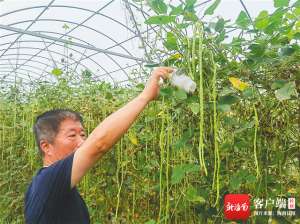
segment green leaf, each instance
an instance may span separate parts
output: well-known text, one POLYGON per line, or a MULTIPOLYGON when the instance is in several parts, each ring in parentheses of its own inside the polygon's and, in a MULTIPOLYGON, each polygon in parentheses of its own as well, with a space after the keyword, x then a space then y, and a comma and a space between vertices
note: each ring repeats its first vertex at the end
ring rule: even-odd
POLYGON ((226 37, 228 37, 225 32, 225 30, 222 30, 218 36, 217 35, 216 41, 217 43, 221 43, 226 37))
POLYGON ((243 11, 241 11, 238 17, 235 22, 238 26, 244 29, 246 29, 249 25, 251 21, 250 20, 247 14, 243 11))
POLYGON ((283 23, 284 10, 283 12, 282 8, 278 8, 275 12, 271 14, 269 18, 269 22, 268 26, 264 29, 264 32, 269 35, 271 35, 275 32, 279 32, 278 31, 284 22, 283 23))
POLYGON ((243 177, 242 177, 238 175, 240 173, 236 173, 236 175, 232 175, 234 176, 230 178, 230 182, 229 185, 230 189, 235 190, 239 189, 241 184, 243 181, 243 177))
POLYGON ((172 173, 171 179, 171 183, 174 184, 180 183, 187 173, 199 171, 199 166, 195 164, 179 164, 181 165, 177 165, 173 168, 172 173))
POLYGON ((143 224, 156 224, 156 222, 152 219, 148 221, 143 224))
POLYGON ((67 24, 64 24, 62 28, 66 30, 70 28, 67 24))
POLYGON ((200 107, 199 103, 192 103, 190 104, 189 105, 189 106, 191 110, 195 115, 199 113, 200 109, 200 107))
POLYGON ((248 88, 242 92, 244 98, 251 98, 255 97, 257 93, 255 88, 250 88, 252 87, 248 88))
POLYGON ((215 26, 215 30, 220 33, 221 32, 224 30, 225 24, 226 23, 224 19, 222 18, 220 18, 217 22, 215 26))
POLYGON ((176 24, 176 27, 179 29, 185 29, 189 26, 193 24, 194 23, 189 22, 188 23, 184 23, 176 24))
POLYGON ((199 165, 195 164, 184 164, 184 169, 186 173, 195 172, 199 171, 199 165))
POLYGON ((300 7, 300 0, 297 0, 293 5, 293 7, 300 7))
POLYGON ((228 95, 234 93, 234 90, 233 89, 226 86, 224 87, 223 88, 219 93, 220 96, 223 96, 228 95))
POLYGON ((289 0, 274 0, 274 7, 276 8, 283 7, 287 7, 289 4, 289 0))
POLYGON ((204 15, 212 15, 213 14, 215 10, 218 6, 220 4, 221 0, 215 0, 214 3, 205 10, 204 15))
POLYGON ((172 184, 176 184, 182 182, 180 181, 184 178, 185 174, 185 171, 183 167, 183 165, 178 165, 174 167, 172 171, 171 182, 172 184))
POLYGON ((239 101, 239 98, 233 95, 226 95, 224 96, 220 96, 217 104, 217 109, 222 112, 229 112, 231 109, 231 105, 239 101))
POLYGON ((203 204, 205 203, 205 199, 201 196, 199 195, 197 191, 194 187, 190 185, 187 189, 186 194, 186 199, 189 201, 197 203, 203 204))
POLYGON ((184 132, 180 139, 178 139, 174 145, 175 148, 178 149, 179 149, 186 145, 187 143, 192 137, 194 133, 193 129, 188 129, 188 130, 184 132))
POLYGON ((194 13, 195 11, 194 6, 197 1, 198 0, 186 0, 186 5, 185 3, 184 11, 189 12, 190 12, 194 13))
POLYGON ((87 79, 90 79, 92 76, 92 72, 91 71, 86 69, 86 71, 85 69, 82 73, 82 76, 87 79))
POLYGON ((250 184, 252 184, 256 183, 257 179, 255 178, 257 177, 252 174, 248 175, 246 178, 246 182, 250 184))
POLYGON ((160 90, 160 94, 159 95, 163 96, 172 97, 173 96, 174 88, 168 87, 164 88, 161 88, 160 90))
POLYGON ((185 12, 184 15, 184 20, 186 21, 190 21, 194 22, 198 21, 198 18, 194 12, 185 12))
POLYGON ((259 44, 257 43, 253 43, 255 44, 251 44, 249 47, 249 49, 252 51, 250 52, 253 57, 260 57, 264 55, 266 49, 266 45, 263 43, 259 44))
POLYGON ((300 40, 300 32, 297 32, 293 34, 293 39, 298 40, 300 40))
POLYGON ((294 81, 293 82, 289 82, 287 83, 281 88, 275 91, 275 95, 278 100, 283 101, 281 100, 286 100, 290 99, 292 95, 293 95, 297 96, 296 85, 294 81))
POLYGON ((161 65, 159 63, 155 63, 153 64, 146 64, 143 66, 151 68, 153 67, 157 67, 161 65))
POLYGON ((239 122, 235 119, 232 117, 225 116, 223 120, 224 124, 225 125, 229 127, 233 127, 239 125, 239 122))
POLYGON ((227 104, 219 104, 218 103, 217 108, 220 112, 229 112, 231 110, 231 106, 227 104))
POLYGON ((160 25, 167 24, 173 22, 175 22, 175 16, 170 16, 161 15, 157 16, 153 16, 146 20, 145 23, 146 24, 156 24, 160 25))
POLYGON ((260 30, 262 30, 266 28, 268 26, 269 22, 269 16, 268 11, 264 10, 263 11, 262 10, 256 18, 255 21, 255 27, 260 30))
POLYGON ((293 47, 288 45, 289 46, 286 46, 282 48, 280 48, 279 52, 279 56, 285 57, 283 56, 289 56, 291 55, 296 51, 294 47, 293 49, 293 47))
POLYGON ((170 6, 172 9, 169 15, 177 15, 175 16, 182 14, 184 10, 183 11, 182 4, 178 5, 180 6, 175 7, 171 5, 170 6))
POLYGON ((183 100, 187 99, 187 93, 183 90, 179 89, 175 91, 175 98, 179 100, 183 100))
POLYGON ((253 127, 255 125, 255 121, 252 121, 248 122, 243 122, 238 129, 235 130, 234 133, 237 134, 242 132, 253 127))
POLYGON ((226 104, 230 105, 235 103, 239 101, 239 98, 237 96, 231 95, 224 95, 226 96, 221 96, 219 99, 218 104, 226 104))
POLYGON ((58 68, 54 68, 51 72, 52 74, 56 76, 59 76, 64 73, 63 72, 62 70, 58 68))
POLYGON ((167 32, 167 38, 166 38, 167 40, 163 43, 165 47, 169 50, 176 50, 178 49, 177 45, 177 41, 175 40, 177 40, 175 36, 172 32, 167 32))
POLYGON ((275 90, 276 89, 282 88, 287 82, 286 80, 276 80, 272 83, 271 88, 271 89, 275 90))
POLYGON ((281 23, 282 21, 282 19, 284 15, 284 11, 281 9, 277 9, 270 17, 270 21, 272 22, 281 23))
POLYGON ((167 13, 167 6, 164 2, 163 0, 148 0, 148 3, 152 10, 156 12, 158 14, 163 14, 167 13))

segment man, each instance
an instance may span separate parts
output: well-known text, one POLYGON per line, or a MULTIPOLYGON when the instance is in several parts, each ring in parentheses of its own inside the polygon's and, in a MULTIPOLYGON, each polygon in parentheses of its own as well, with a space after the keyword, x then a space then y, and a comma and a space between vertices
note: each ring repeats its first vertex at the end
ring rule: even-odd
POLYGON ((76 186, 88 171, 123 135, 137 118, 149 102, 155 99, 159 93, 159 82, 160 78, 165 79, 169 73, 173 71, 170 67, 159 67, 153 71, 151 76, 145 88, 142 93, 117 111, 109 116, 95 128, 88 138, 86 138, 82 123, 82 118, 78 113, 68 110, 54 110, 46 112, 38 117, 34 126, 34 131, 38 147, 42 154, 44 167, 39 170, 29 186, 25 196, 25 215, 26 223, 30 224, 43 223, 81 224, 90 223, 89 215, 85 203, 78 192, 76 186))

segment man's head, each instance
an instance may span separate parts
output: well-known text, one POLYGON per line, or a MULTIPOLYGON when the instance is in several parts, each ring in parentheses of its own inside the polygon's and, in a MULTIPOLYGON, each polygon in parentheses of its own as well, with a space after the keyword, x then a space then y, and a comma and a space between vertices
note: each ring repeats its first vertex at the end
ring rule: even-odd
POLYGON ((80 114, 76 112, 69 110, 59 109, 48 111, 38 116, 35 123, 33 128, 37 144, 45 162, 51 163, 64 158, 69 154, 77 149, 84 141, 86 137, 83 127, 83 120, 80 114))

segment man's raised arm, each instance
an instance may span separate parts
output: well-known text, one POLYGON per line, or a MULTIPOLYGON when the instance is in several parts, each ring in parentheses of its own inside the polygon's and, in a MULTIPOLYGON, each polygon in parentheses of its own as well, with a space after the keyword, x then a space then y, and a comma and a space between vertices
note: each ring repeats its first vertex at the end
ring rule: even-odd
POLYGON ((71 187, 74 187, 82 178, 86 173, 106 152, 110 150, 115 143, 122 137, 144 109, 149 102, 157 97, 159 93, 159 82, 160 78, 165 79, 169 73, 173 71, 172 68, 166 67, 161 67, 154 70, 145 88, 142 93, 124 106, 109 116, 95 128, 86 140, 77 150, 74 155, 71 179, 71 187))

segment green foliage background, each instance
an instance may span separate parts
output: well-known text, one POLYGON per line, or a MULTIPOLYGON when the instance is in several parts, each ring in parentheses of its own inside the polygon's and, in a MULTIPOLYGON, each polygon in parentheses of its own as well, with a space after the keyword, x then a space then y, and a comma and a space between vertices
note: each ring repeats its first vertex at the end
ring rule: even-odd
MULTIPOLYGON (((239 15, 234 23, 220 18, 212 22, 200 22, 195 9, 196 1, 188 0, 179 5, 172 5, 160 0, 136 1, 140 4, 148 4, 155 14, 144 22, 149 25, 161 25, 161 32, 158 36, 163 43, 163 48, 156 48, 157 53, 168 52, 169 56, 161 63, 165 65, 181 67, 197 84, 196 94, 187 94, 181 90, 166 85, 161 91, 160 98, 150 104, 127 134, 122 139, 86 176, 79 187, 89 209, 93 223, 226 223, 223 213, 223 196, 228 193, 246 193, 256 198, 296 197, 297 215, 293 217, 273 217, 273 223, 299 223, 300 196, 300 157, 299 128, 300 56, 299 44, 300 32, 300 2, 296 1, 292 3, 287 0, 274 0, 276 10, 272 13, 263 10, 254 20, 248 16, 246 8, 239 15), (229 80, 232 76, 249 86, 245 89, 234 88, 229 80), (200 136, 203 136, 203 158, 207 171, 200 165, 199 152, 200 136), (240 32, 229 43, 226 37, 233 30, 240 32)), ((0 177, 0 223, 23 223, 23 197, 28 183, 41 165, 41 161, 33 139, 32 127, 35 117, 46 110, 54 108, 68 108, 82 112, 88 134, 103 119, 139 93, 144 87, 140 84, 129 88, 113 87, 108 84, 91 82, 89 71, 83 72, 78 85, 71 84, 74 77, 70 73, 54 68, 53 75, 57 76, 57 84, 40 83, 25 91, 18 83, 8 88, 2 88, 0 94, 0 150, 1 154, 0 177)), ((212 15, 220 2, 216 0, 208 4, 203 16, 212 15)), ((269 217, 251 216, 249 223, 268 223, 269 217)), ((148 67, 157 66, 150 63, 148 67)))

